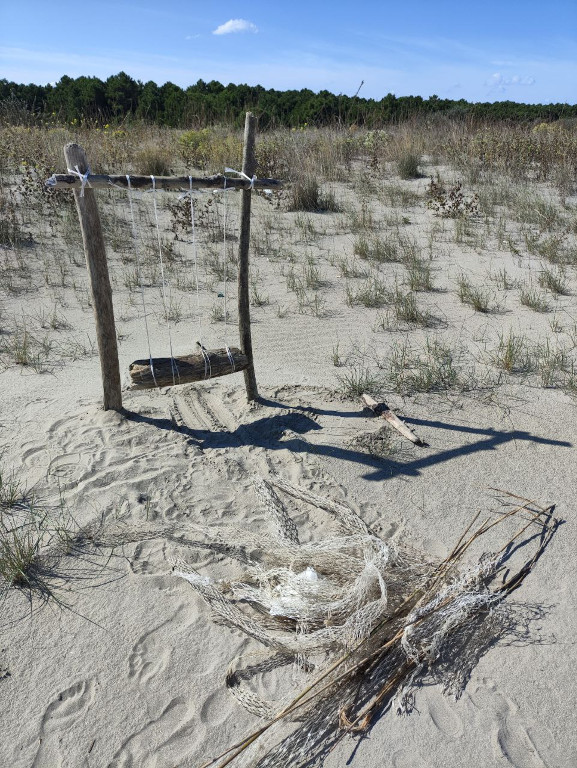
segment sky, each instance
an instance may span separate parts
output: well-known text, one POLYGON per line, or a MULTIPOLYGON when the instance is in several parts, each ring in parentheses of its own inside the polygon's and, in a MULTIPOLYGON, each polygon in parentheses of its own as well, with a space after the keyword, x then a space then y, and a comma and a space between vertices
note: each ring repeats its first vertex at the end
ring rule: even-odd
POLYGON ((417 95, 474 101, 512 101, 530 103, 577 103, 577 0, 394 0, 360 0, 235 2, 208 0, 115 0, 60 2, 56 0, 0 0, 0 78, 20 83, 53 84, 63 76, 96 76, 103 79, 122 70, 138 81, 172 82, 184 88, 200 79, 286 90, 306 88, 379 99, 391 92, 397 96, 417 95))

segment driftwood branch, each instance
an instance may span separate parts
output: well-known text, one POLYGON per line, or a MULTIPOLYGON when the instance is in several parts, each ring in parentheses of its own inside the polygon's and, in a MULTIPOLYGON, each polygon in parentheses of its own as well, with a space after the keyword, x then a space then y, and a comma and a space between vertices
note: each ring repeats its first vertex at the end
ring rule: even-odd
POLYGON ((206 350, 199 354, 180 356, 137 360, 130 364, 129 371, 133 389, 145 389, 196 382, 221 376, 244 370, 248 367, 248 357, 235 347, 227 349, 206 350))
MULTIPOLYGON (((89 278, 94 313, 103 387, 103 406, 105 410, 120 410, 122 406, 121 384, 112 296, 105 246, 95 195, 90 189, 84 194, 75 189, 74 194, 80 225, 89 278)), ((64 152, 67 165, 72 168, 76 166, 81 174, 88 168, 88 162, 83 148, 75 143, 65 145, 64 152)))
MULTIPOLYGON (((238 318, 240 347, 243 353, 247 356, 248 364, 244 374, 245 388, 248 402, 256 400, 258 396, 258 391, 253 356, 251 330, 249 290, 249 261, 251 206, 251 192, 246 188, 242 193, 239 247, 238 286, 238 318)), ((255 144, 256 126, 256 117, 251 113, 247 111, 245 122, 242 174, 247 177, 252 178, 256 168, 255 144)))
MULTIPOLYGON (((244 178, 230 177, 219 174, 203 178, 183 176, 172 177, 164 176, 154 176, 154 182, 157 189, 169 190, 174 189, 183 190, 194 189, 212 188, 223 189, 226 178, 226 188, 241 189, 245 190, 251 188, 251 181, 244 178)), ((109 188, 113 186, 128 190, 128 179, 126 175, 89 174, 86 179, 85 188, 109 188)), ((81 190, 82 182, 77 174, 54 174, 45 183, 47 187, 55 189, 68 189, 81 190)), ((129 175, 130 187, 134 189, 152 189, 152 176, 129 175)), ((283 182, 276 179, 255 179, 252 183, 253 188, 277 190, 283 186, 283 182)))
POLYGON ((413 431, 392 411, 386 403, 379 403, 367 394, 363 394, 361 398, 365 405, 373 411, 378 416, 384 419, 395 429, 402 435, 416 445, 422 447, 428 447, 428 444, 415 435, 413 431))

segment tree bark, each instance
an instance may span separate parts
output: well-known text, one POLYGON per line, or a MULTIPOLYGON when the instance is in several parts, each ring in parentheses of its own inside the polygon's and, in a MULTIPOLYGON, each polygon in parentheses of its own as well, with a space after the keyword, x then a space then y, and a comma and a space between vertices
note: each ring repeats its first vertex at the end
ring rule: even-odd
MULTIPOLYGON (((121 384, 116 333, 111 290, 105 247, 98 210, 93 190, 85 187, 79 191, 75 188, 74 196, 79 218, 90 284, 100 360, 103 389, 103 410, 122 410, 121 384)), ((83 175, 89 167, 84 150, 78 144, 70 143, 65 146, 64 151, 67 168, 76 169, 83 175)))
MULTIPOLYGON (((249 188, 242 191, 239 254, 238 287, 238 313, 240 344, 241 349, 248 359, 248 364, 244 372, 244 378, 247 397, 247 402, 258 399, 258 391, 254 366, 251 332, 249 286, 249 261, 251 200, 252 190, 249 188)), ((252 113, 247 112, 245 123, 242 172, 251 179, 256 169, 255 142, 256 119, 252 113)))
POLYGON ((248 359, 237 347, 208 350, 199 354, 162 358, 157 358, 137 360, 130 364, 129 369, 133 389, 144 389, 182 384, 201 381, 245 370, 248 365, 248 359))

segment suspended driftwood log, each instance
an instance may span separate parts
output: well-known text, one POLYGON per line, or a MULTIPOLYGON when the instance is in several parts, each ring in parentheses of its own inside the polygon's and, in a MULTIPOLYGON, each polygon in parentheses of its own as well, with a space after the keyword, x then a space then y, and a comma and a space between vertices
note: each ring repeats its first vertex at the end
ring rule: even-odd
POLYGON ((85 188, 109 188, 113 186, 125 189, 151 189, 154 185, 156 189, 172 190, 203 189, 208 188, 223 189, 223 187, 247 190, 254 189, 264 189, 277 190, 283 186, 282 181, 276 179, 262 178, 234 178, 218 174, 202 178, 185 176, 169 177, 165 176, 121 175, 91 174, 67 173, 65 174, 54 174, 45 183, 47 187, 55 189, 70 189, 81 190, 85 188))
POLYGON ((384 419, 395 429, 402 435, 416 445, 422 447, 428 447, 428 444, 416 435, 389 407, 386 403, 379 403, 367 394, 362 394, 361 398, 364 404, 376 415, 384 419))
POLYGON ((146 359, 137 360, 130 364, 129 371, 133 389, 145 389, 196 382, 226 375, 240 371, 244 371, 249 365, 249 358, 236 347, 211 350, 204 350, 200 353, 182 356, 146 359))

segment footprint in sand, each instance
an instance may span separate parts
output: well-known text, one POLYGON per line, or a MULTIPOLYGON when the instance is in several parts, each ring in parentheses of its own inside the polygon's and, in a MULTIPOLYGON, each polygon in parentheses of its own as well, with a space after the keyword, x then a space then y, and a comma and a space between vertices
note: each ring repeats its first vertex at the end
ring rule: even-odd
POLYGON ((152 540, 139 543, 135 548, 134 553, 129 562, 130 567, 133 573, 138 576, 154 576, 168 574, 172 569, 166 557, 166 541, 152 540))
POLYGON ((190 618, 186 606, 181 605, 172 616, 153 629, 143 634, 134 645, 128 661, 129 669, 128 677, 134 679, 140 684, 146 685, 150 680, 167 667, 171 656, 171 649, 167 642, 167 631, 172 632, 176 629, 179 633, 192 624, 194 620, 190 618))
POLYGON ((416 751, 408 749, 401 749, 393 754, 392 759, 392 764, 393 768, 427 768, 427 764, 416 751))
POLYGON ((230 710, 231 696, 225 689, 221 688, 208 695, 203 704, 200 711, 200 722, 210 724, 211 727, 217 726, 224 722, 230 715, 230 710))
POLYGON ((171 768, 182 763, 187 756, 194 753, 205 737, 205 727, 199 723, 193 707, 189 707, 181 697, 173 698, 156 719, 146 719, 144 726, 126 738, 117 751, 107 768, 171 768))
MULTIPOLYGON (((73 728, 78 721, 82 719, 94 699, 95 685, 94 680, 81 680, 59 694, 48 706, 42 718, 39 736, 40 743, 31 768, 59 768, 63 763, 63 759, 60 749, 61 732, 73 728)), ((78 727, 78 737, 89 739, 90 735, 84 727, 78 727)))
POLYGON ((128 661, 129 665, 129 678, 135 678, 139 684, 146 684, 153 678, 167 667, 170 659, 170 650, 166 647, 161 646, 156 639, 160 627, 148 633, 142 635, 133 648, 128 661))
POLYGON ((438 691, 431 690, 427 694, 427 702, 429 713, 433 722, 437 729, 447 737, 451 739, 456 739, 461 737, 463 733, 463 724, 461 718, 452 704, 438 691))
POLYGON ((470 696, 471 703, 484 715, 490 718, 491 743, 495 758, 500 765, 504 760, 515 768, 557 768, 565 765, 569 768, 570 763, 560 760, 556 748, 553 734, 544 726, 540 724, 528 727, 520 715, 516 702, 497 691, 495 683, 490 680, 485 680, 470 696))
POLYGON ((70 454, 57 456, 50 461, 47 471, 47 476, 54 478, 58 483, 59 487, 64 490, 75 487, 78 481, 85 473, 88 469, 88 459, 80 453, 72 453, 70 454))

